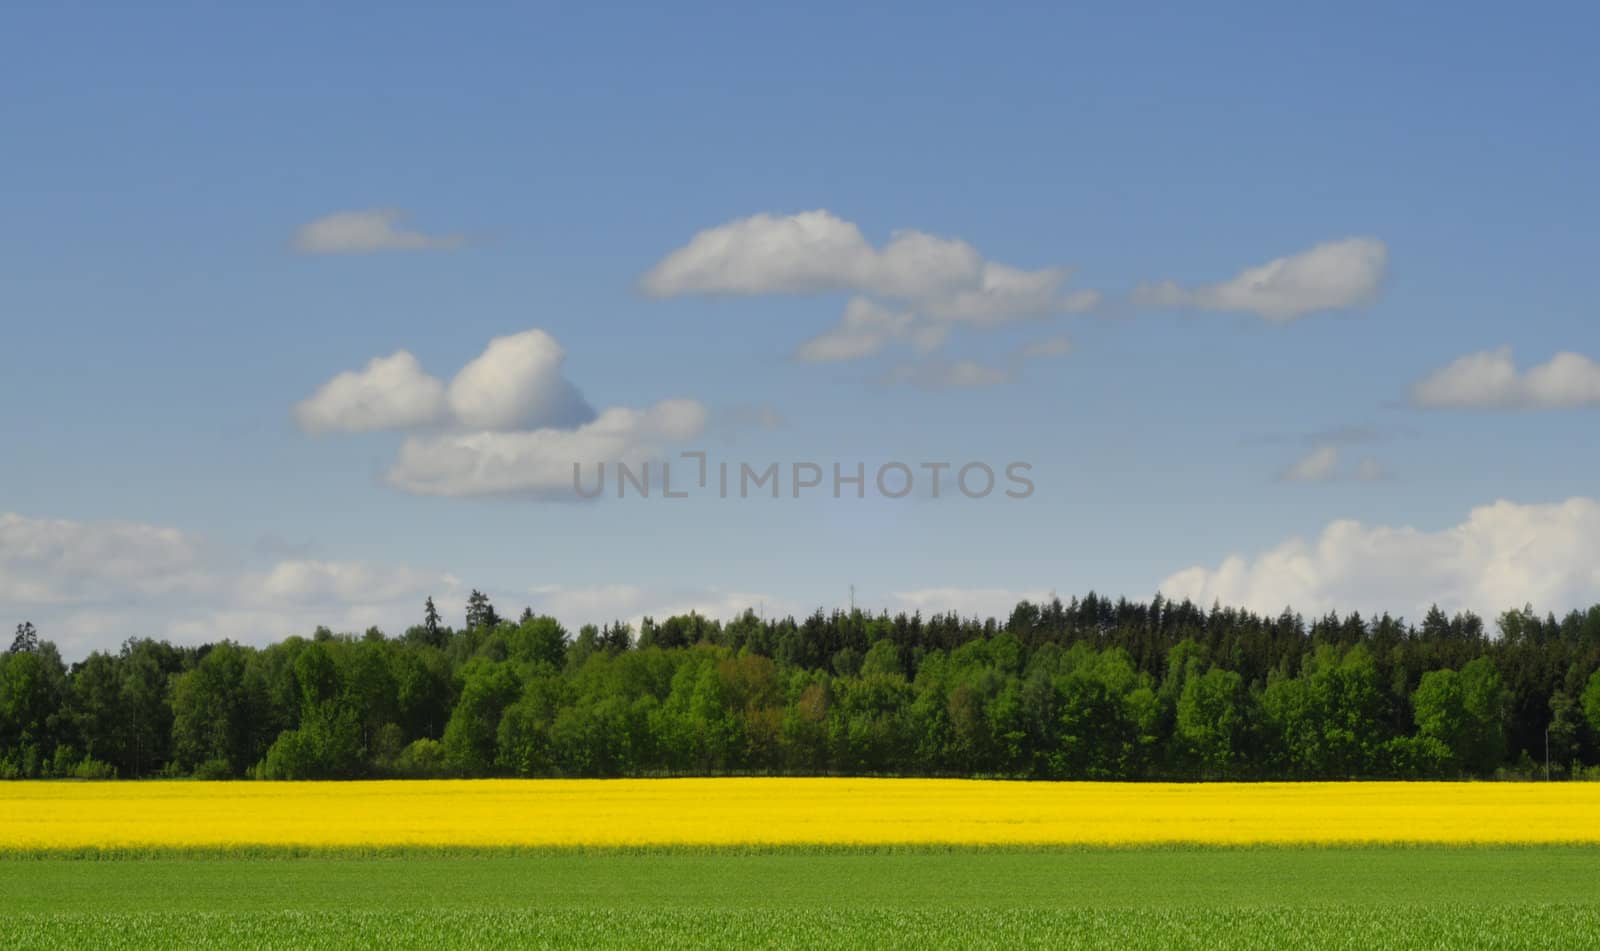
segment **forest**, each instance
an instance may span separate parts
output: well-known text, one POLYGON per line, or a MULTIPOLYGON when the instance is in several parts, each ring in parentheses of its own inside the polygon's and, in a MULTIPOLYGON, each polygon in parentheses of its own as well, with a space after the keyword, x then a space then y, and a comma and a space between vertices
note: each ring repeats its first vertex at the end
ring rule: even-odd
POLYGON ((570 630, 527 609, 518 620, 503 619, 486 596, 474 591, 461 627, 447 625, 428 600, 419 623, 397 637, 318 631, 260 648, 225 641, 193 647, 138 637, 67 666, 55 646, 25 621, 0 661, 0 777, 322 779, 512 776, 883 775, 1098 780, 1268 780, 1378 778, 1600 779, 1600 605, 1559 619, 1526 608, 1504 612, 1490 629, 1478 615, 1430 610, 1418 625, 1391 617, 1268 615, 1156 598, 1143 603, 1097 596, 1018 604, 1006 620, 820 610, 804 619, 742 616, 725 623, 693 614, 570 630))

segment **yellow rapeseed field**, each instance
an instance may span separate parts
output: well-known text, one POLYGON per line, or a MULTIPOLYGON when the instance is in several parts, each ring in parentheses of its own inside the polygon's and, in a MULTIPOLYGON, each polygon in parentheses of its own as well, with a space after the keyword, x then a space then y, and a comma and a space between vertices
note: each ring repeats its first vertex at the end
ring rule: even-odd
POLYGON ((285 847, 315 848, 804 845, 1079 845, 1331 843, 1600 843, 1600 784, 1428 783, 1164 784, 1048 783, 948 780, 734 778, 637 780, 503 780, 294 783, 120 782, 107 783, 37 782, 0 783, 0 850, 285 847))

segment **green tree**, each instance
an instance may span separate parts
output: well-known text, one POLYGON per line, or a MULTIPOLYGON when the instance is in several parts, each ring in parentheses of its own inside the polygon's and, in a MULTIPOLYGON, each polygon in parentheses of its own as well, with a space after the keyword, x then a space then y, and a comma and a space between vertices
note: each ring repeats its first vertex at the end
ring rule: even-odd
POLYGON ((470 631, 491 631, 500 625, 500 619, 487 595, 480 591, 474 589, 468 598, 466 612, 466 628, 470 631))
POLYGON ((1443 669, 1425 673, 1412 700, 1419 735, 1433 738, 1450 751, 1452 762, 1457 768, 1482 772, 1491 772, 1505 756, 1503 721, 1507 696, 1498 674, 1489 659, 1480 657, 1458 671, 1443 669))
POLYGON ((1593 732, 1600 733, 1600 670, 1596 670, 1590 677, 1581 696, 1581 704, 1584 716, 1593 732))
POLYGON ((247 651, 232 643, 225 641, 211 647, 194 667, 176 678, 172 691, 174 757, 181 768, 193 772, 203 767, 207 775, 240 776, 261 757, 252 740, 252 722, 265 710, 264 684, 261 696, 254 696, 246 684, 247 651))
POLYGON ((39 642, 36 629, 31 622, 23 622, 17 625, 15 636, 8 653, 31 653, 37 650, 39 642))
POLYGON ((464 775, 481 775, 490 771, 496 762, 496 740, 501 716, 505 708, 517 699, 521 691, 521 683, 512 664, 478 660, 471 662, 463 672, 463 687, 444 732, 443 743, 446 759, 452 769, 464 775))
POLYGON ((1196 765, 1203 776, 1226 778, 1231 774, 1243 721, 1240 700, 1243 679, 1237 673, 1213 666, 1205 674, 1188 678, 1176 706, 1176 737, 1187 759, 1196 765))

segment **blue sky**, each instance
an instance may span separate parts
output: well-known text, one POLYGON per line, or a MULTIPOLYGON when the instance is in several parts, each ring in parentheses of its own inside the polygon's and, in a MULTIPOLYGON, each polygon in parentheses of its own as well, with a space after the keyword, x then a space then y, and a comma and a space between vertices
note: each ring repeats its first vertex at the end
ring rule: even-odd
MULTIPOLYGON (((574 622, 683 608, 806 610, 856 597, 868 607, 1001 611, 1018 596, 1096 590, 1144 598, 1160 587, 1210 600, 1415 613, 1429 602, 1493 612, 1528 599, 1554 611, 1600 601, 1595 367, 1574 360, 1525 376, 1562 353, 1597 358, 1593 281, 1599 201, 1591 7, 1316 8, 1270 5, 1178 10, 1110 4, 1061 10, 658 9, 146 8, 40 5, 11 10, 0 43, 0 322, 0 429, 10 450, 0 487, 0 607, 79 652, 137 634, 264 641, 314 625, 408 624, 426 592, 453 604, 471 586, 574 622), (1029 499, 566 501, 531 491, 416 494, 392 479, 403 442, 467 438, 474 426, 448 414, 392 431, 308 433, 294 410, 337 376, 403 350, 442 385, 497 339, 537 329, 561 348, 560 371, 597 411, 693 400, 706 423, 628 450, 670 458, 686 447, 732 461, 1029 461, 1038 490, 1029 499), (645 277, 704 232, 763 215, 776 235, 793 216, 822 210, 877 252, 911 229, 1019 270, 1070 269, 1059 293, 1099 292, 1094 306, 1014 308, 985 322, 942 320, 932 292, 890 292, 882 279, 815 279, 800 293, 710 287, 652 296, 645 277), (1244 272, 1358 237, 1383 250, 1378 272, 1342 273, 1289 320, 1219 290, 1244 272), (946 335, 928 354, 898 339, 860 360, 797 360, 857 296, 946 335), (307 251, 306 229, 340 214, 380 229, 361 254, 307 251), (956 363, 990 369, 989 386, 927 385, 956 363), (1069 354, 1023 361, 1024 347, 1067 337, 1069 354), (1165 280, 1188 289, 1161 304, 1135 290, 1165 280), (1422 381, 1474 353, 1490 355, 1419 391, 1422 381), (384 249, 400 231, 438 248, 384 249)), ((764 286, 749 232, 712 270, 747 289, 764 286)), ((792 267, 805 251, 783 246, 773 259, 792 267)))

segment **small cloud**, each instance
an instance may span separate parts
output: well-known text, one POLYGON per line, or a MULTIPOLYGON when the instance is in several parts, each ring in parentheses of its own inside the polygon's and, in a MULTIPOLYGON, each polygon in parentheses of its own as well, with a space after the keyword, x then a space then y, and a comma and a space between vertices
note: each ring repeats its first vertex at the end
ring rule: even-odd
POLYGON ((940 613, 969 617, 1008 619, 1018 602, 1027 601, 1037 604, 1045 604, 1054 599, 1054 593, 1045 589, 1021 589, 942 587, 893 592, 888 607, 892 611, 919 612, 925 615, 940 613))
POLYGON ((1411 396, 1414 405, 1426 408, 1504 410, 1569 409, 1600 405, 1600 364, 1585 356, 1570 352, 1557 353, 1550 361, 1519 372, 1510 346, 1461 357, 1449 365, 1433 373, 1413 386, 1411 396))
POLYGON ((1088 311, 1101 305, 1101 295, 1093 290, 1064 291, 1072 272, 1063 266, 1028 270, 986 259, 966 241, 909 229, 896 231, 880 248, 868 241, 856 225, 822 209, 790 215, 758 214, 701 231, 646 272, 639 281, 642 292, 657 299, 694 295, 797 295, 843 293, 853 294, 838 325, 800 346, 795 359, 813 363, 857 360, 879 355, 889 344, 908 342, 919 355, 940 348, 954 325, 989 329, 1012 321, 1088 311))
POLYGON ((1388 473, 1375 457, 1368 456, 1361 459, 1348 469, 1342 467, 1343 451, 1338 445, 1319 445, 1279 474, 1279 481, 1291 483, 1322 483, 1338 481, 1350 481, 1373 482, 1388 479, 1388 473))
POLYGON ((1326 482, 1334 478, 1340 459, 1340 450, 1333 446, 1321 446, 1297 461, 1280 474, 1280 481, 1289 482, 1326 482))
POLYGON ((1387 246, 1375 237, 1356 237, 1317 245, 1312 249, 1243 270, 1229 281, 1187 288, 1171 281, 1138 286, 1132 296, 1134 305, 1153 308, 1189 308, 1212 311, 1235 311, 1252 313, 1272 323, 1288 323, 1314 312, 1347 309, 1372 303, 1380 295, 1387 264, 1387 246))
POLYGON ((431 235, 401 227, 408 214, 395 208, 338 212, 312 221, 299 228, 292 243, 295 250, 309 254, 355 254, 385 251, 411 251, 450 250, 464 246, 465 238, 461 235, 431 235))

